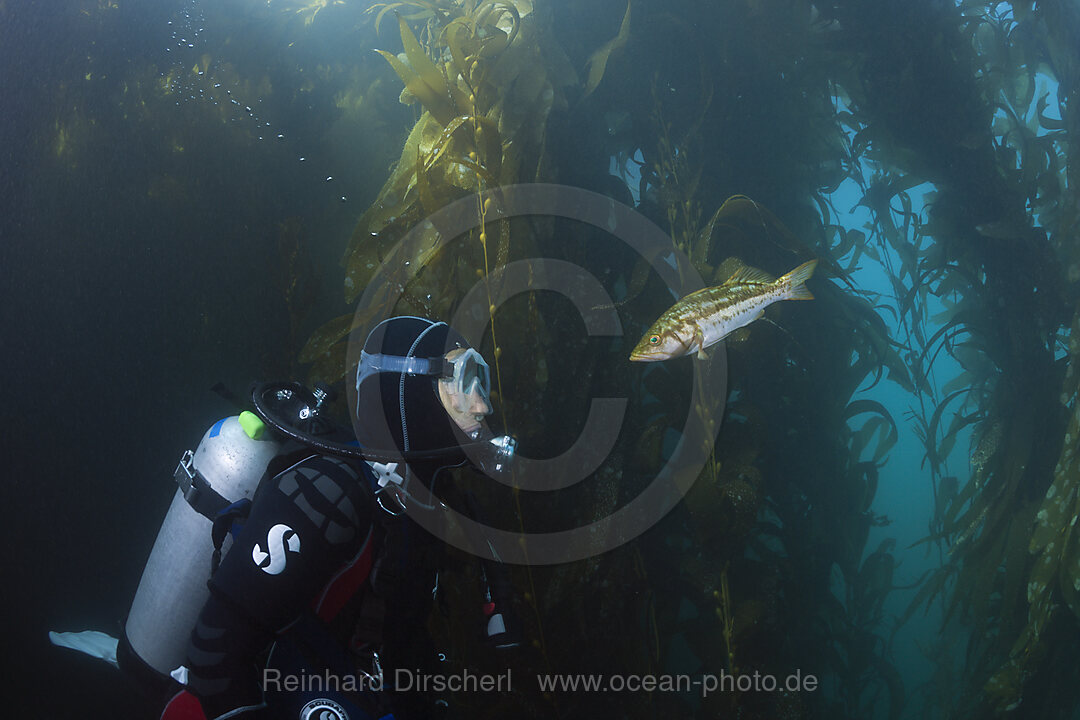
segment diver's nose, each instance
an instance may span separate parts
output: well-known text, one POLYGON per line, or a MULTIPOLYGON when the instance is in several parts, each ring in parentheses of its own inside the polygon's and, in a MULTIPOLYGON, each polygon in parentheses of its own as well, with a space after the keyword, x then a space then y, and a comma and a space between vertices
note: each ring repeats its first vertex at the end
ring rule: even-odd
POLYGON ((478 391, 475 390, 469 394, 470 404, 469 409, 470 413, 487 415, 492 413, 492 407, 489 401, 478 391))

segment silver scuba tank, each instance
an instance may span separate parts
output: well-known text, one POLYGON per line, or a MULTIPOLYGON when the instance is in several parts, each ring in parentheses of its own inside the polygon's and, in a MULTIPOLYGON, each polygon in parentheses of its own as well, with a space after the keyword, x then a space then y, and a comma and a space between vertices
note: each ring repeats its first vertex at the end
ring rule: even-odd
POLYGON ((278 453, 279 445, 265 431, 262 421, 253 413, 246 412, 218 421, 205 434, 195 452, 186 451, 175 473, 179 485, 146 564, 125 625, 127 640, 135 654, 156 671, 168 676, 183 665, 190 634, 209 595, 207 584, 210 575, 213 550, 211 517, 223 507, 245 498, 251 499, 269 462, 278 453))

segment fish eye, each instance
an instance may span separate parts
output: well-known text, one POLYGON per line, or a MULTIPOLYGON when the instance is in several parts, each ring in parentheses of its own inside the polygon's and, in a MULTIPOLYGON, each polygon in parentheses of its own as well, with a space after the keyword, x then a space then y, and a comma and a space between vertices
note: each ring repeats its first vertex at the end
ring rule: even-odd
POLYGON ((660 338, 658 335, 654 335, 650 337, 649 342, 650 344, 655 345, 659 343, 660 342, 660 338))

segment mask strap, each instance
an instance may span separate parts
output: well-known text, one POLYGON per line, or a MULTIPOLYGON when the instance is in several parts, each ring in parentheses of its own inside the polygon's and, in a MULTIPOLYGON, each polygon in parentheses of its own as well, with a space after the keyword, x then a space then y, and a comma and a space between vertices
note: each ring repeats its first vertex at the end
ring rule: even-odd
MULTIPOLYGON (((406 453, 411 450, 408 435, 404 394, 405 373, 402 373, 399 383, 399 409, 402 425, 403 448, 406 453)), ((410 347, 405 357, 405 360, 414 359, 413 354, 416 348, 429 331, 447 324, 443 322, 432 323, 432 324, 418 335, 410 347)), ((406 463, 406 479, 411 475, 406 463)))

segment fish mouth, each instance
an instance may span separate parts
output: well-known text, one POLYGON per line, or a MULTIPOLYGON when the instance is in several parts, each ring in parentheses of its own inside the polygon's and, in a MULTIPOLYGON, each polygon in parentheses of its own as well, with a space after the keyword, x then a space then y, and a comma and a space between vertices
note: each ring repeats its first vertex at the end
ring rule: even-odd
POLYGON ((655 362, 663 359, 658 356, 636 351, 634 351, 629 356, 629 360, 633 362, 655 362))

